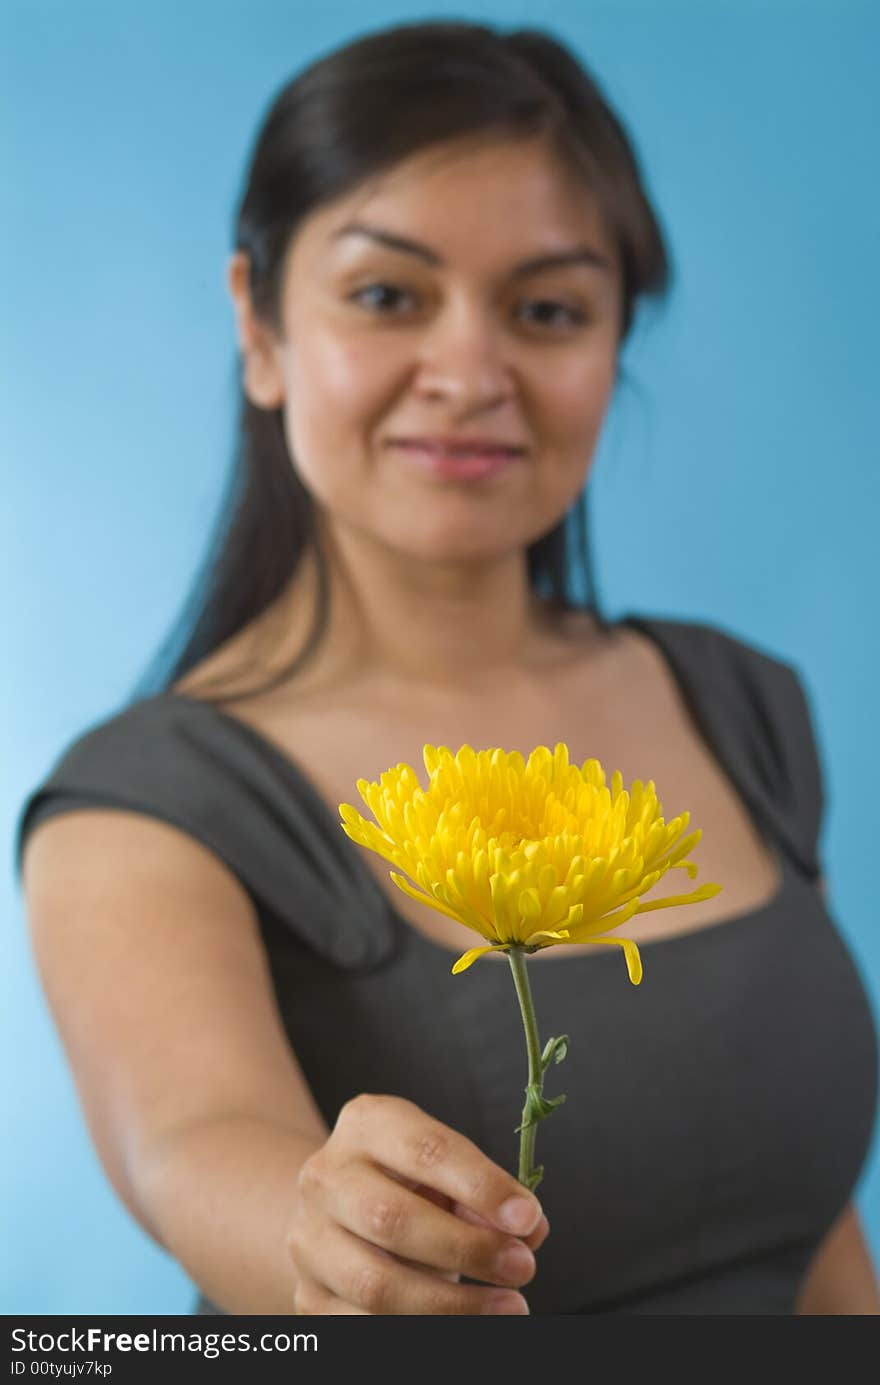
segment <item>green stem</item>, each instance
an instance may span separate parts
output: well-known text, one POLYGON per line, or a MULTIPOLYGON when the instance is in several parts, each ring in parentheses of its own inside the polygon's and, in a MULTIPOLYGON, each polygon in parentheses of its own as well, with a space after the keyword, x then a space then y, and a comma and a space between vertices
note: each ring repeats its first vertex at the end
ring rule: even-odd
POLYGON ((530 1188, 536 1187, 533 1164, 537 1122, 535 1115, 535 1097, 541 1098, 543 1087, 543 1068, 536 1020, 527 971, 524 948, 514 944, 507 953, 513 975, 524 1026, 528 1055, 529 1076, 520 1134, 520 1144, 518 1180, 530 1188))

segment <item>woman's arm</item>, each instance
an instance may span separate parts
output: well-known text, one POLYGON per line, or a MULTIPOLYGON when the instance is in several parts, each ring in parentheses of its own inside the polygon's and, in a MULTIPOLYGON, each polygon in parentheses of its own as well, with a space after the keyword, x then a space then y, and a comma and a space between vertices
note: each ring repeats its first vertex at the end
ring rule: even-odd
POLYGON ((796 1311, 800 1315, 880 1315, 880 1288, 855 1206, 850 1202, 828 1232, 810 1265, 800 1291, 796 1311))
POLYGON ((91 1136, 113 1189, 144 1230, 174 1257, 209 1298, 231 1313, 289 1313, 297 1278, 283 1238, 294 1209, 299 1168, 329 1135, 281 1026, 253 904, 238 882, 214 855, 183 833, 152 818, 118 811, 79 810, 47 820, 34 829, 25 851, 23 882, 32 940, 45 993, 68 1057, 91 1136))
POLYGON ((298 1173, 305 1160, 324 1142, 246 1114, 199 1121, 153 1148, 138 1172, 138 1192, 160 1241, 210 1301, 230 1314, 290 1314, 294 1311, 295 1273, 286 1238, 298 1192, 298 1173))
POLYGON ((469 1141, 401 1098, 359 1094, 343 1108, 331 1133, 318 1109, 280 1022, 256 912, 245 890, 221 862, 186 834, 149 817, 118 811, 78 810, 38 825, 28 841, 23 877, 33 940, 43 984, 70 1063, 92 1137, 110 1182, 140 1225, 177 1260, 210 1300, 230 1314, 312 1312, 520 1313, 528 1309, 516 1289, 530 1280, 535 1264, 520 1242, 534 1252, 549 1232, 536 1198, 526 1193, 531 1229, 526 1237, 503 1221, 503 1205, 524 1189, 469 1141), (517 1267, 498 1263, 501 1253, 519 1251, 517 1267), (463 1272, 481 1283, 461 1285, 463 1272))

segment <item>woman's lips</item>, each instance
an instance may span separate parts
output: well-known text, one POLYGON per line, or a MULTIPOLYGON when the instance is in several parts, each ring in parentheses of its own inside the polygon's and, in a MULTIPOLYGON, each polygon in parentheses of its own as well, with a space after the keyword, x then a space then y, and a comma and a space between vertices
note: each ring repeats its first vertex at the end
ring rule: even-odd
POLYGON ((521 458, 522 452, 514 450, 494 448, 445 451, 440 447, 412 442, 394 442, 392 446, 399 448, 415 462, 422 471, 455 480, 480 479, 502 471, 521 458))

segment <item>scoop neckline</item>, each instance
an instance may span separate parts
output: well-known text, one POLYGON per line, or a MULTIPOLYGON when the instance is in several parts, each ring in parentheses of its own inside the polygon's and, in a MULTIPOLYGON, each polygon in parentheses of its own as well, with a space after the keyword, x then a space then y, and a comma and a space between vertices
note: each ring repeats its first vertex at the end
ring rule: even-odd
MULTIPOLYGON (((770 898, 758 906, 708 923, 700 927, 637 942, 639 950, 704 938, 712 934, 729 935, 733 924, 759 921, 779 907, 786 894, 792 877, 787 854, 774 835, 767 833, 767 818, 710 736, 685 670, 658 629, 663 620, 629 613, 607 623, 610 627, 629 626, 643 633, 656 646, 683 698, 697 732, 756 827, 777 868, 777 885, 770 898)), ((454 959, 466 951, 467 938, 480 936, 463 924, 462 948, 451 948, 416 928, 393 904, 360 858, 356 844, 347 837, 321 791, 297 759, 247 721, 210 702, 170 688, 156 697, 204 709, 280 765, 309 799, 318 816, 339 835, 339 848, 347 856, 355 873, 388 912, 402 940, 454 959)), ((574 962, 610 963, 617 954, 584 951, 543 962, 544 967, 574 962)))

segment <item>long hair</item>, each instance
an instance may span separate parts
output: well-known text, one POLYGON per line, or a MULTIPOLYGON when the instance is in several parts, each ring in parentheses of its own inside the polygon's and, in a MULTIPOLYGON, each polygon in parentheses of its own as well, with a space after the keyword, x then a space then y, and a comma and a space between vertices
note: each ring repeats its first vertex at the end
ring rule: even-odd
MULTIPOLYGON (((516 138, 542 134, 590 190, 617 249, 622 272, 621 346, 629 333, 640 296, 665 297, 673 272, 660 227, 644 189, 637 159, 621 123, 590 73, 560 41, 537 29, 502 30, 464 22, 427 22, 396 26, 367 34, 313 62, 276 94, 256 136, 234 222, 234 247, 249 256, 249 290, 257 318, 281 331, 281 288, 286 252, 308 214, 407 157, 448 140, 486 132, 516 138)), ((330 584, 313 502, 293 466, 284 433, 281 411, 256 408, 245 394, 237 353, 234 378, 238 393, 238 429, 232 469, 204 562, 174 627, 135 691, 135 697, 168 688, 269 608, 290 584, 310 548, 316 561, 317 595, 311 629, 294 659, 261 686, 265 690, 292 676, 317 648, 327 624, 330 584)), ((599 610, 590 550, 586 486, 564 518, 527 548, 528 583, 554 610, 591 610, 602 629, 609 624, 599 610), (587 594, 584 600, 572 593, 572 575, 587 594)), ((222 695, 227 702, 251 694, 252 689, 222 695)))

